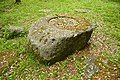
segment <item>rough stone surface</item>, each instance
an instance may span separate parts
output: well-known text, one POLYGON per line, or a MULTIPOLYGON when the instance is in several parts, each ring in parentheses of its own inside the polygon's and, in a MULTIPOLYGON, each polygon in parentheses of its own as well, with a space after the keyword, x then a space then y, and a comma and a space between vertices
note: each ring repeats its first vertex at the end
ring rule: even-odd
POLYGON ((12 39, 16 37, 20 37, 24 35, 26 33, 23 28, 19 27, 10 26, 9 28, 3 29, 3 37, 7 39, 12 39))
POLYGON ((47 17, 43 18, 32 26, 29 31, 28 37, 30 44, 37 54, 37 55, 43 59, 48 60, 50 60, 56 58, 62 58, 63 55, 66 55, 74 52, 74 51, 82 49, 86 44, 90 38, 91 34, 92 33, 94 28, 89 22, 84 19, 80 18, 81 19, 71 17, 63 16, 57 16, 53 17, 47 17))
POLYGON ((93 75, 99 71, 99 69, 97 65, 96 66, 95 62, 97 58, 95 55, 91 55, 91 57, 90 55, 86 61, 87 67, 86 65, 85 74, 84 75, 86 80, 87 80, 91 79, 93 75))

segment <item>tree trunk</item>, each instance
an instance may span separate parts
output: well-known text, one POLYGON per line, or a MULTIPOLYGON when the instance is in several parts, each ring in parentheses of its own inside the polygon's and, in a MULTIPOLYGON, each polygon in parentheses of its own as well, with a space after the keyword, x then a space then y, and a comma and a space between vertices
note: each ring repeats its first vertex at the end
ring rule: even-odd
POLYGON ((22 1, 20 0, 16 0, 16 3, 20 3, 22 1))

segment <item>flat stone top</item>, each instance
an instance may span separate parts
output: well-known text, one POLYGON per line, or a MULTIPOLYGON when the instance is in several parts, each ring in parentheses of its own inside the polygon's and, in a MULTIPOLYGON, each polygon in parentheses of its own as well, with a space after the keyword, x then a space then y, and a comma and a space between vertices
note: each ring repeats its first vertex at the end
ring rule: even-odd
POLYGON ((48 23, 51 25, 53 25, 58 28, 62 29, 73 30, 83 30, 87 29, 90 25, 90 24, 87 20, 80 18, 79 19, 71 17, 63 16, 57 16, 59 17, 54 17, 50 19, 49 19, 48 23))

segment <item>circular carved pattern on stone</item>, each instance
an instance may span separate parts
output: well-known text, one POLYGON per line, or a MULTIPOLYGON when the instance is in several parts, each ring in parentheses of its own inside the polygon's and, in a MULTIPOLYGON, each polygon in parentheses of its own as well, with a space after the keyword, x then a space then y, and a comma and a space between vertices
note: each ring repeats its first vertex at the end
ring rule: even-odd
POLYGON ((72 30, 84 30, 89 27, 87 26, 90 26, 90 23, 86 20, 83 18, 79 18, 79 19, 71 17, 63 16, 59 16, 51 18, 48 22, 49 22, 49 24, 53 25, 58 28, 72 30))

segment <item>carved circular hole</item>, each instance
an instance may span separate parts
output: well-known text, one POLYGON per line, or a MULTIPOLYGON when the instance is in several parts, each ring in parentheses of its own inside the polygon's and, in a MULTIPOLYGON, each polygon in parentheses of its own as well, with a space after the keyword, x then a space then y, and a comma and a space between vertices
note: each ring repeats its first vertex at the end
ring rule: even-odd
POLYGON ((52 39, 52 41, 55 41, 55 39, 52 39))
POLYGON ((56 40, 53 38, 52 41, 52 43, 56 40))

